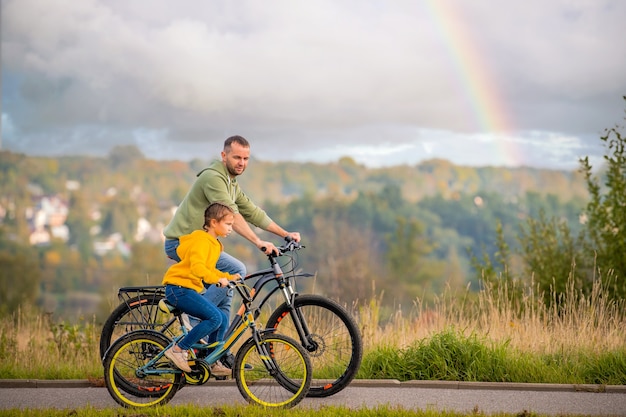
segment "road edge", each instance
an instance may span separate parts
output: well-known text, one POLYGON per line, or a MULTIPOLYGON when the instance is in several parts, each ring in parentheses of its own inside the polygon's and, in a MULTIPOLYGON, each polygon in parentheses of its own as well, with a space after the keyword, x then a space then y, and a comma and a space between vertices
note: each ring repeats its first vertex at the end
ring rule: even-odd
MULTIPOLYGON (((420 388, 486 390, 548 391, 588 392, 609 393, 619 393, 626 394, 626 385, 577 384, 549 384, 527 383, 493 382, 436 381, 432 380, 408 381, 403 382, 392 379, 356 379, 351 382, 351 386, 379 388, 384 387, 420 388)), ((0 379, 0 388, 71 388, 102 387, 102 381, 83 380, 81 379, 63 380, 18 379, 0 379)), ((234 381, 222 381, 210 380, 204 385, 234 384, 234 381)))

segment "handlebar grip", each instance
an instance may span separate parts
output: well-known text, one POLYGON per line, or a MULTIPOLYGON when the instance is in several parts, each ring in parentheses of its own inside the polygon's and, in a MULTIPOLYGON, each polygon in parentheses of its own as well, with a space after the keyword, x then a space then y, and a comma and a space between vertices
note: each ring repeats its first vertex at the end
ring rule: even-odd
MULTIPOLYGON (((280 250, 275 250, 269 255, 276 255, 276 256, 280 255, 280 250)), ((266 252, 267 248, 264 246, 259 249, 264 253, 266 252)))

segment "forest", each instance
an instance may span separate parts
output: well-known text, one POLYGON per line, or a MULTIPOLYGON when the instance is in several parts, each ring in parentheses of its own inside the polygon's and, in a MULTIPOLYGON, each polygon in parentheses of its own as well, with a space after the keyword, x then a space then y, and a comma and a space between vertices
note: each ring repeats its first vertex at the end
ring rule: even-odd
MULTIPOLYGON (((606 165, 600 170, 581 158, 579 170, 563 171, 530 168, 482 167, 462 167, 443 160, 429 160, 417 165, 370 169, 347 157, 330 164, 275 163, 251 159, 246 172, 238 180, 251 199, 287 230, 300 231, 305 248, 298 253, 298 268, 316 275, 301 282, 301 291, 317 291, 352 306, 377 297, 384 307, 410 309, 417 303, 428 303, 444 291, 477 290, 484 281, 522 280, 548 286, 575 274, 583 287, 597 271, 614 280, 624 269, 619 265, 597 265, 587 259, 597 259, 596 246, 614 238, 622 239, 623 230, 613 231, 611 236, 593 233, 606 229, 598 225, 619 210, 605 210, 612 197, 624 192, 623 137, 618 130, 612 129, 602 138, 607 148, 606 165)), ((117 303, 117 288, 130 285, 159 285, 167 266, 160 233, 197 174, 211 160, 166 161, 146 159, 135 146, 114 147, 107 157, 34 157, 0 150, 0 250, 2 310, 10 313, 25 304, 34 303, 44 311, 67 320, 91 315, 100 323, 117 303), (44 197, 55 196, 67 209, 64 223, 69 236, 32 244, 35 215, 44 197), (114 235, 118 244, 108 251, 96 250, 114 235)), ((223 241, 227 251, 245 262, 249 273, 266 265, 264 255, 241 237, 232 235, 223 241)), ((276 237, 259 232, 265 238, 280 243, 276 237)), ((623 297, 623 284, 614 293, 623 297)))

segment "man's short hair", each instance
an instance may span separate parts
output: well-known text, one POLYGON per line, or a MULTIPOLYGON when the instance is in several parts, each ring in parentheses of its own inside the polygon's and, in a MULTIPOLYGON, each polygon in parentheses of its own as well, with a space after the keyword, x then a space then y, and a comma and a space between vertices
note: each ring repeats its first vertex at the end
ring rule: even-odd
POLYGON ((249 142, 243 137, 238 135, 237 135, 229 137, 225 140, 224 145, 224 150, 226 151, 230 149, 232 144, 232 143, 236 143, 243 147, 245 147, 249 148, 250 146, 249 142))

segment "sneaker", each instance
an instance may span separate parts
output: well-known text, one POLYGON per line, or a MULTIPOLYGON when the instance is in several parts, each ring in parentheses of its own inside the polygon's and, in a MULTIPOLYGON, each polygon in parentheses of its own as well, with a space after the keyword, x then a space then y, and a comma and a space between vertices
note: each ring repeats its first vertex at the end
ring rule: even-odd
POLYGON ((216 377, 226 377, 231 375, 232 373, 231 369, 230 369, 226 367, 219 361, 218 361, 210 367, 211 374, 216 377))
POLYGON ((188 351, 182 351, 180 352, 174 351, 173 347, 172 347, 165 351, 164 355, 173 362, 176 367, 187 373, 191 373, 192 371, 187 361, 188 359, 188 351))

